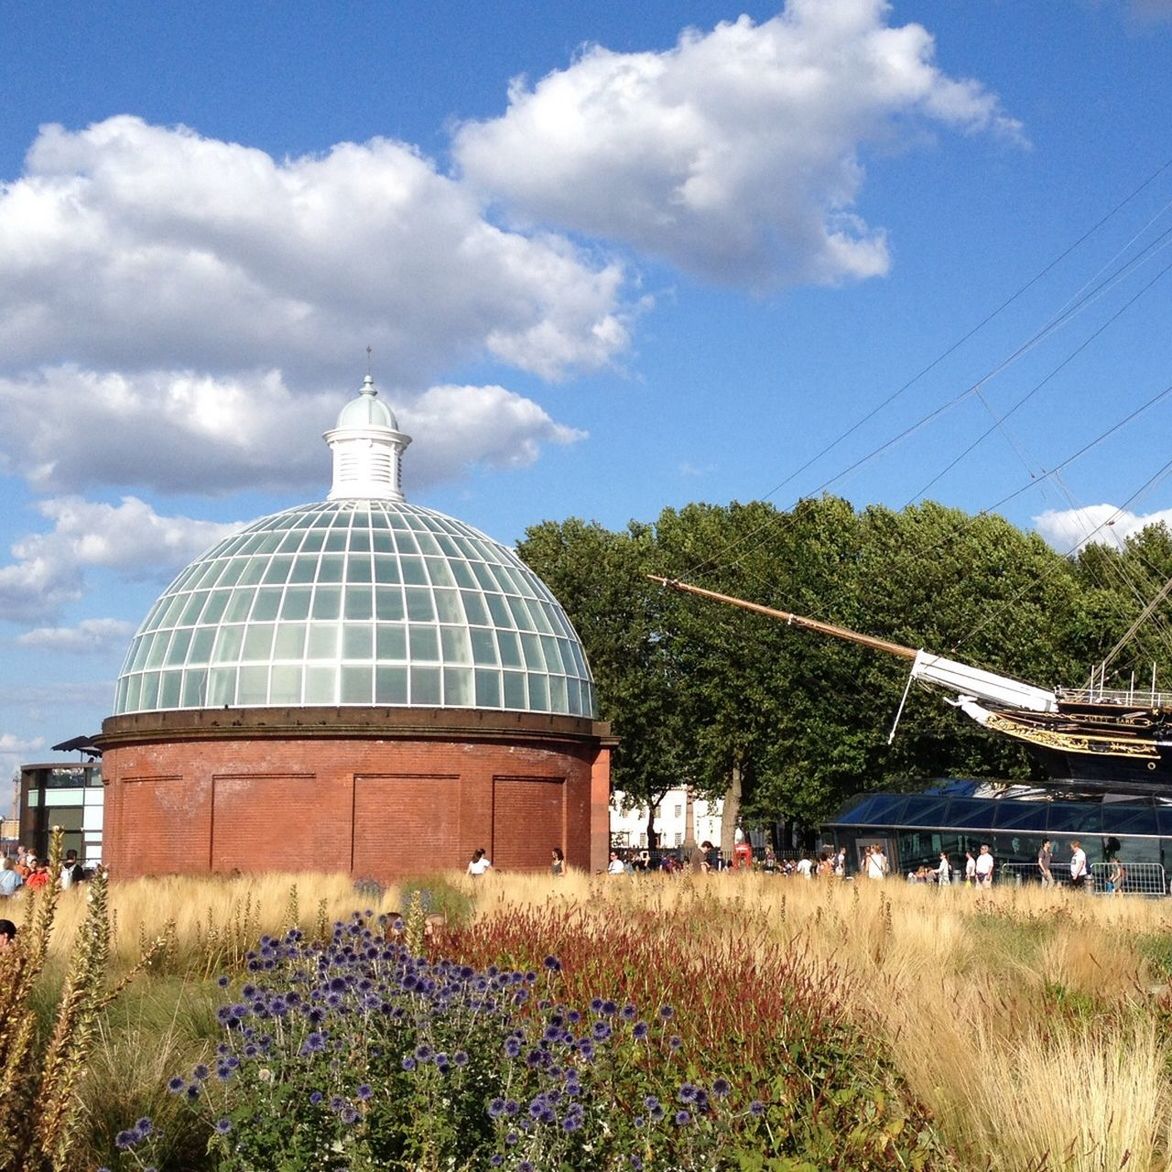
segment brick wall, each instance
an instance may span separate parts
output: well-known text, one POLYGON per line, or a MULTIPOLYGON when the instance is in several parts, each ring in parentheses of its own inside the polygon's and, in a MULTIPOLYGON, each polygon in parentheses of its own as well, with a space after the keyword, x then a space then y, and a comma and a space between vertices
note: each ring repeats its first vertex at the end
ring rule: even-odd
POLYGON ((307 735, 301 728, 287 736, 274 726, 251 730, 238 719, 234 726, 186 734, 172 727, 166 739, 137 720, 132 732, 118 731, 117 720, 108 722, 103 762, 106 796, 104 855, 115 876, 215 871, 318 870, 389 879, 431 870, 465 867, 475 847, 485 847, 498 869, 535 870, 548 867, 551 848, 560 845, 572 866, 596 870, 606 861, 594 858, 607 835, 605 802, 599 803, 603 787, 609 788, 609 749, 596 735, 525 735, 525 729, 500 730, 484 736, 448 740, 395 729, 395 735, 307 735))

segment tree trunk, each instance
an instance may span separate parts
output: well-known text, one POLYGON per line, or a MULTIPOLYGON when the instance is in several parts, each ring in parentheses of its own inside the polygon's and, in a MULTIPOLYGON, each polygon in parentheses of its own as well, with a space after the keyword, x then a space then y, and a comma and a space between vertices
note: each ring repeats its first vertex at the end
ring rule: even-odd
POLYGON ((729 786, 724 797, 721 830, 720 848, 727 865, 732 860, 735 843, 735 833, 739 819, 742 794, 742 773, 739 759, 732 766, 729 786))

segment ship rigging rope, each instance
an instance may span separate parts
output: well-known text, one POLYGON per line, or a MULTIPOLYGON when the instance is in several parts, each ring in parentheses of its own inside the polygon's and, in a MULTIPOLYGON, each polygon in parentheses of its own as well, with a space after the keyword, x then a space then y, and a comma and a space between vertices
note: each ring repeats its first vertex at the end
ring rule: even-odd
MULTIPOLYGON (((1095 341, 1172 269, 1172 260, 1054 367, 1039 381, 999 417, 994 416, 993 423, 947 464, 910 498, 905 507, 923 498, 943 477, 972 452, 1042 389, 1081 353, 1095 341)), ((1061 319, 1045 327, 1008 360, 972 387, 969 391, 978 393, 981 385, 1030 348, 1061 319)), ((1164 236, 1172 234, 1172 228, 1164 236)), ((1078 308, 1086 303, 1080 301, 1078 308)))
MULTIPOLYGON (((1094 527, 1084 540, 1084 544, 1091 541, 1098 533, 1115 523, 1130 507, 1137 500, 1172 469, 1172 459, 1170 459, 1107 518, 1094 527)), ((1028 593, 1037 587, 1037 579, 1026 587, 1013 598, 1008 600, 997 610, 989 612, 979 624, 967 633, 965 639, 954 644, 953 650, 958 649, 963 643, 974 636, 991 622, 998 618, 1004 609, 1017 603, 1028 593)), ((1052 564, 1056 569, 1061 563, 1056 561, 1052 564)), ((1053 569, 1042 577, 1043 582, 1053 569)))
MULTIPOLYGON (((1172 166, 1171 159, 1166 161, 1079 237, 955 342, 883 400, 767 492, 759 499, 767 501, 897 399, 1004 311, 1078 248, 1172 166)), ((834 484, 904 440, 977 392, 978 388, 1022 356, 1098 297, 1144 257, 1166 242, 1169 230, 1089 292, 1075 300, 986 375, 953 399, 941 405, 822 483, 807 498, 823 493, 834 484)), ((688 575, 696 576, 728 559, 730 553, 759 535, 766 528, 764 524, 729 543, 693 565, 688 575)), ((1133 235, 1125 249, 1137 238, 1133 235)))

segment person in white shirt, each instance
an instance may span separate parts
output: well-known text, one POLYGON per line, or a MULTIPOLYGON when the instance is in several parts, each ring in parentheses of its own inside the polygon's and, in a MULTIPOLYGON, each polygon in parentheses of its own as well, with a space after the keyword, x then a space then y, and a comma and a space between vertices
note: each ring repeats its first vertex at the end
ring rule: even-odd
POLYGON ((483 876, 492 866, 491 862, 487 857, 484 848, 477 848, 475 851, 467 869, 468 875, 474 877, 483 876))
POLYGON ((976 862, 970 850, 966 851, 965 874, 965 885, 974 885, 976 878, 976 862))
POLYGON ((989 887, 992 883, 995 861, 987 844, 982 844, 978 855, 975 861, 975 873, 977 885, 983 887, 989 887))
POLYGON ((866 856, 865 869, 868 878, 883 881, 886 876, 888 869, 887 857, 879 846, 875 846, 866 856))
POLYGON ((608 868, 608 874, 613 875, 621 875, 625 874, 625 865, 616 852, 611 852, 608 868))
POLYGON ((936 869, 936 880, 939 887, 944 887, 949 885, 951 881, 951 866, 946 852, 941 852, 940 857, 940 861, 936 869))
POLYGON ((1071 845, 1072 852, 1070 863, 1071 884, 1076 887, 1088 886, 1089 872, 1086 853, 1081 847, 1079 840, 1072 840, 1071 845))
POLYGON ((812 876, 812 862, 808 855, 804 854, 797 863, 796 871, 802 877, 809 880, 812 876))

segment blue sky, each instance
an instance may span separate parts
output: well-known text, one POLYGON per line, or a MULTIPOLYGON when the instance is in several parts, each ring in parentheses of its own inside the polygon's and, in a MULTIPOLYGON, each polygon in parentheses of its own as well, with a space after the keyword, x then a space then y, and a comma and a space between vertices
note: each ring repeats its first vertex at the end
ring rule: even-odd
POLYGON ((1119 507, 1118 534, 1172 507, 1166 480, 1137 492, 1166 462, 1172 394, 1053 477, 1044 474, 1172 384, 1172 252, 1161 236, 1172 228, 1172 1, 893 3, 823 0, 770 4, 652 3, 63 4, 49 1, 0 11, 0 628, 0 771, 49 754, 54 741, 100 728, 130 634, 171 575, 234 524, 326 494, 330 459, 320 436, 361 381, 371 345, 375 378, 415 440, 404 465, 408 495, 511 542, 537 521, 580 515, 616 527, 684 503, 771 497, 780 508, 824 489, 898 508, 924 494, 971 511, 998 505, 1011 520, 1066 546, 1119 507), (930 365, 930 371, 819 459, 849 428, 930 365))

